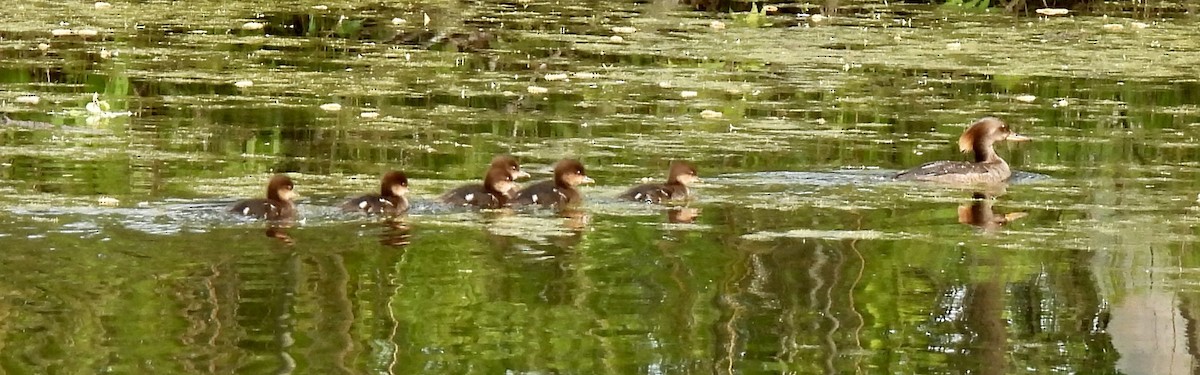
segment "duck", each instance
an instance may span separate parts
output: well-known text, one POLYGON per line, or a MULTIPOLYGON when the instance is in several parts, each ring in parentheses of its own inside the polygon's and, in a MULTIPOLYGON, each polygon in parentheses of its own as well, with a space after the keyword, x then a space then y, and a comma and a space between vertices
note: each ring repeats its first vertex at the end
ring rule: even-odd
POLYGON ((687 185, 700 182, 696 167, 690 163, 682 161, 674 161, 669 165, 666 184, 644 184, 635 186, 621 194, 618 198, 655 204, 678 199, 686 199, 691 195, 687 185))
POLYGON ((1005 182, 1012 174, 1008 164, 996 154, 993 145, 999 141, 1030 141, 1031 138, 1016 133, 1003 121, 994 117, 984 117, 968 127, 958 140, 959 149, 964 153, 971 152, 974 156, 974 162, 950 161, 935 161, 899 173, 894 176, 896 180, 937 182, 955 184, 985 184, 1005 182))
POLYGON ((458 206, 471 206, 482 209, 496 209, 508 206, 517 188, 514 175, 528 174, 524 172, 513 174, 511 168, 493 163, 486 173, 483 184, 479 185, 468 185, 457 188, 443 195, 440 199, 445 203, 458 206))
POLYGON ((554 165, 554 178, 533 184, 517 192, 513 203, 517 205, 538 205, 547 207, 551 206, 564 207, 577 205, 582 202, 582 195, 575 187, 581 184, 594 183, 592 179, 586 175, 586 170, 582 163, 574 159, 562 159, 554 165))
POLYGON ((248 199, 239 201, 229 208, 229 212, 244 216, 274 220, 291 218, 295 216, 296 210, 294 200, 299 197, 294 188, 294 183, 291 178, 282 174, 274 176, 268 181, 266 199, 248 199))
POLYGON ((408 179, 405 173, 400 171, 388 171, 381 179, 379 194, 368 194, 353 198, 344 203, 339 207, 345 212, 361 212, 369 214, 379 214, 396 215, 406 212, 410 206, 406 196, 409 190, 408 185, 408 179))
MULTIPOLYGON (((509 199, 511 199, 517 187, 515 181, 521 178, 526 178, 530 176, 527 172, 521 170, 520 165, 515 157, 508 155, 498 155, 493 158, 484 174, 485 178, 485 184, 469 184, 460 186, 442 195, 439 199, 443 202, 448 204, 460 206, 465 205, 475 205, 468 202, 473 198, 482 194, 487 194, 491 193, 488 189, 487 178, 494 173, 501 173, 509 175, 511 184, 508 184, 510 191, 500 191, 509 199)), ((501 182, 499 179, 492 182, 501 182)))

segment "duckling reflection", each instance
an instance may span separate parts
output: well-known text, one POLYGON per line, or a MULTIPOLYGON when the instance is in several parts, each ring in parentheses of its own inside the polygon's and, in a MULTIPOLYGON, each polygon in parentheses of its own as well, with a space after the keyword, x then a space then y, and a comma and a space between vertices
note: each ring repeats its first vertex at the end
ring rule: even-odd
POLYGON ((410 244, 411 240, 411 227, 401 218, 396 220, 386 220, 382 222, 384 226, 379 236, 379 241, 381 245, 396 247, 404 247, 410 244))
MULTIPOLYGON (((580 292, 578 283, 580 270, 576 263, 576 249, 582 241, 584 231, 572 230, 566 235, 550 235, 538 240, 486 232, 492 257, 489 267, 495 271, 495 278, 488 288, 498 299, 516 303, 561 305, 573 303, 580 292)), ((575 221, 568 219, 568 223, 575 221)))
POLYGON ((584 211, 574 208, 566 208, 558 211, 558 216, 564 218, 563 226, 568 229, 575 231, 581 231, 586 228, 587 225, 590 221, 590 216, 584 211))
POLYGON ((266 237, 277 239, 286 245, 293 245, 295 241, 286 231, 290 226, 283 223, 272 223, 267 226, 265 233, 266 237))
POLYGON ((685 207, 676 207, 678 208, 673 208, 666 211, 667 219, 668 223, 691 224, 699 217, 701 210, 697 208, 685 207))
POLYGON ((972 203, 960 205, 958 209, 958 219, 960 223, 966 224, 980 228, 983 233, 995 233, 1004 225, 1028 215, 1024 212, 1016 212, 1000 215, 994 212, 992 206, 994 202, 994 197, 1001 194, 995 195, 983 192, 975 192, 972 196, 972 203))

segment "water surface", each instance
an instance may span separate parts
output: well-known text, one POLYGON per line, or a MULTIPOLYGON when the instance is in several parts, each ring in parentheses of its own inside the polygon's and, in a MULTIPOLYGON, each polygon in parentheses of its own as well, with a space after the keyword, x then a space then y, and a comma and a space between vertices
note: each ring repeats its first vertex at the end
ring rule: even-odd
POLYGON ((0 109, 13 119, 0 128, 0 365, 5 373, 958 373, 1179 373, 1196 365, 1197 248, 1200 98, 1194 65, 1200 58, 1196 19, 1185 10, 1111 7, 1054 18, 942 9, 926 5, 844 1, 824 20, 807 16, 820 9, 785 5, 778 14, 706 13, 669 2, 542 2, 112 2, 111 7, 35 0, 0 7, 0 72, 0 109), (563 155, 580 158, 598 184, 584 188, 588 203, 569 213, 523 210, 481 213, 441 207, 432 201, 447 188, 476 179, 496 153, 513 153, 540 180, 563 155), (935 159, 962 160, 953 143, 964 126, 984 115, 999 116, 1036 141, 998 149, 1020 174, 1008 187, 969 188, 890 182, 889 173, 935 159), (292 174, 303 197, 300 221, 279 226, 231 217, 221 211, 236 198, 260 195, 264 181, 278 171, 292 174), (346 197, 374 189, 377 176, 390 169, 406 170, 412 179, 415 210, 400 222, 342 214, 331 208, 346 197), (706 180, 687 206, 658 207, 620 202, 613 197, 629 185, 661 176, 671 159, 693 160, 706 180))

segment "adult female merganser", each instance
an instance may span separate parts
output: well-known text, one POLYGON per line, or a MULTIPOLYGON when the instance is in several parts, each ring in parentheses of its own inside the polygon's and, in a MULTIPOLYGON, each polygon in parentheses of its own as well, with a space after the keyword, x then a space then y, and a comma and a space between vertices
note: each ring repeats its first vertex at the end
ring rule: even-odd
POLYGON ((564 159, 556 163, 554 170, 554 178, 531 185, 518 192, 515 198, 515 204, 522 205, 530 205, 535 204, 545 206, 555 206, 564 207, 579 204, 582 200, 582 196, 575 187, 581 184, 594 182, 586 173, 584 166, 577 160, 571 159, 564 159))
POLYGON ((370 214, 375 213, 394 215, 406 212, 410 206, 406 196, 408 192, 408 180, 405 174, 399 171, 390 171, 383 176, 381 180, 379 194, 368 194, 350 199, 341 206, 342 210, 348 212, 358 211, 370 214))
POLYGON ((692 164, 681 161, 674 161, 670 165, 666 184, 644 184, 636 186, 618 196, 623 199, 653 203, 657 203, 677 199, 686 199, 689 195, 688 185, 700 181, 697 170, 692 164))
POLYGON ((240 201, 234 204, 228 211, 232 213, 271 220, 283 219, 293 217, 296 213, 294 201, 299 196, 294 190, 294 183, 288 176, 280 174, 273 177, 268 181, 266 199, 249 199, 240 201))
POLYGON ((1003 182, 1011 176, 1011 171, 1007 163, 996 154, 992 144, 998 141, 1027 141, 1031 139, 1015 133, 1002 120, 992 117, 986 117, 977 121, 967 128, 959 139, 958 144, 962 152, 974 152, 974 162, 947 161, 937 161, 928 163, 916 168, 901 172, 893 177, 898 180, 907 180, 928 181, 959 184, 994 183, 1003 182))

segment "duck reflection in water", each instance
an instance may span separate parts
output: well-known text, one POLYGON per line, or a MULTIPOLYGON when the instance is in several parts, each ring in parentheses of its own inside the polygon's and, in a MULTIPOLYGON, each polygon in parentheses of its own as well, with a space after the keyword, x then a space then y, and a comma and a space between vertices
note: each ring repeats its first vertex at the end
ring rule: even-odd
POLYGON ((1003 191, 995 194, 984 192, 973 192, 971 203, 960 205, 958 209, 958 222, 977 227, 984 233, 996 233, 1002 226, 1028 215, 1024 212, 1015 212, 1004 214, 997 214, 992 207, 996 196, 1002 195, 1003 191))
POLYGON ((676 207, 678 208, 673 208, 666 211, 667 219, 668 223, 687 224, 691 224, 699 217, 701 210, 697 208, 687 207, 676 207))
POLYGON ((488 267, 495 272, 495 278, 489 283, 488 290, 499 300, 532 305, 563 305, 572 303, 582 291, 579 284, 581 268, 577 263, 576 249, 582 241, 585 231, 581 230, 589 218, 579 210, 564 210, 558 215, 565 218, 562 224, 568 231, 549 229, 550 233, 502 234, 486 230, 491 257, 488 267))
POLYGON ((398 218, 386 220, 382 222, 383 226, 379 236, 379 241, 381 245, 396 247, 404 247, 411 243, 411 227, 402 219, 398 218))
POLYGON ((564 218, 563 225, 566 228, 578 232, 586 228, 587 225, 590 221, 590 216, 584 211, 574 208, 567 208, 559 211, 557 216, 564 218))
POLYGON ((285 230, 291 227, 291 225, 287 223, 278 222, 276 223, 269 223, 265 232, 266 237, 277 239, 286 245, 293 245, 295 241, 285 230))

